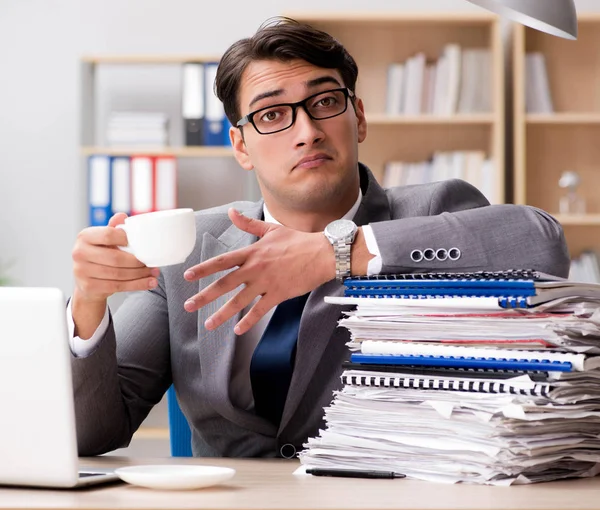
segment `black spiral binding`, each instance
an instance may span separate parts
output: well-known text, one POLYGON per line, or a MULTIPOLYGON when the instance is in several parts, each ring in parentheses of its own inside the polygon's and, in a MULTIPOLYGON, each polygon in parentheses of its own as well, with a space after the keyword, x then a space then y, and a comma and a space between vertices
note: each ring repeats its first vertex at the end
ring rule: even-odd
POLYGON ((439 272, 417 273, 402 273, 394 274, 364 275, 352 276, 346 280, 445 280, 450 279, 473 280, 540 280, 545 279, 541 272, 531 269, 508 269, 510 270, 496 271, 458 272, 439 272))
POLYGON ((372 376, 342 375, 342 381, 344 385, 357 386, 396 388, 427 390, 458 391, 497 394, 514 394, 519 395, 549 397, 550 386, 545 385, 536 385, 530 389, 519 389, 501 382, 486 382, 474 380, 465 381, 459 380, 425 379, 421 379, 392 376, 372 376))

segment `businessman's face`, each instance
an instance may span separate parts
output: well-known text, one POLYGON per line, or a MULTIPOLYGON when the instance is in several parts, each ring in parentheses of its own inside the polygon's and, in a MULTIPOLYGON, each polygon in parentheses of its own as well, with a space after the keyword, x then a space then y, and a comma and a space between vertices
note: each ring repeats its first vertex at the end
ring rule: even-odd
POLYGON ((345 86, 338 70, 320 68, 301 60, 286 62, 274 60, 253 61, 244 72, 239 93, 240 110, 242 117, 259 110, 253 117, 254 124, 263 132, 280 131, 261 135, 250 121, 240 129, 232 129, 233 143, 237 160, 247 170, 255 170, 264 197, 269 207, 284 207, 288 210, 307 211, 321 211, 340 201, 349 202, 348 198, 355 200, 358 187, 358 144, 366 138, 366 125, 362 100, 348 98, 346 110, 341 113, 346 96, 343 92, 328 92, 345 86), (314 117, 330 117, 319 120, 310 117, 302 107, 296 109, 295 122, 288 128, 293 118, 292 109, 281 107, 262 109, 283 103, 295 103, 314 95, 305 105, 314 117))

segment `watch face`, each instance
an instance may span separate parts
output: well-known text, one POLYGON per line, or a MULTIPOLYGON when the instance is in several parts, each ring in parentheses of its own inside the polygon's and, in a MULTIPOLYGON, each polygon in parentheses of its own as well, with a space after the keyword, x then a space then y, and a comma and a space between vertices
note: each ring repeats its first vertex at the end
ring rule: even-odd
POLYGON ((356 226, 351 220, 338 220, 331 223, 327 226, 327 231, 329 235, 337 239, 346 237, 352 234, 356 226))

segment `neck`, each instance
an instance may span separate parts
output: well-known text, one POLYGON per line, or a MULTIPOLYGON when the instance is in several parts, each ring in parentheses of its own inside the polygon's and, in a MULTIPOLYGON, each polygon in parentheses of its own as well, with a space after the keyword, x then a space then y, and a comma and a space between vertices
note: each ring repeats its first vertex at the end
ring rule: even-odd
POLYGON ((277 221, 286 226, 295 230, 306 232, 322 232, 329 223, 335 220, 342 218, 354 205, 358 199, 359 189, 357 185, 353 193, 348 193, 344 199, 337 201, 333 204, 324 204, 323 209, 315 210, 291 209, 265 197, 265 203, 270 213, 277 221))

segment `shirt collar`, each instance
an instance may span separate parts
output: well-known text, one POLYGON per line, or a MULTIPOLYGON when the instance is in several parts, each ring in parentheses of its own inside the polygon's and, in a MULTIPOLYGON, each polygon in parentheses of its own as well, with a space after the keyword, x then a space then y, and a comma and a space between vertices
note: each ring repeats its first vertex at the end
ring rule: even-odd
MULTIPOLYGON (((362 191, 359 186, 359 192, 358 197, 356 201, 352 207, 341 219, 348 219, 352 220, 356 214, 357 211, 362 201, 363 196, 362 191)), ((281 225, 281 223, 274 218, 269 211, 266 205, 267 204, 263 204, 264 221, 270 223, 281 225)))

